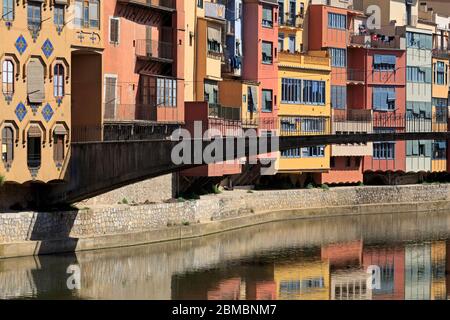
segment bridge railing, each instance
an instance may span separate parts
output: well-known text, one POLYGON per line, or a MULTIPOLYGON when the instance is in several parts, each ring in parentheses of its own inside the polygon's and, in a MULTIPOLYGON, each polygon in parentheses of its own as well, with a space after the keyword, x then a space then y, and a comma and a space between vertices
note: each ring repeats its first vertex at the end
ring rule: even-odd
POLYGON ((112 141, 127 141, 150 140, 154 140, 167 139, 172 133, 176 129, 180 127, 180 124, 174 123, 159 123, 137 122, 112 122, 101 125, 84 126, 72 127, 72 142, 89 142, 112 141))

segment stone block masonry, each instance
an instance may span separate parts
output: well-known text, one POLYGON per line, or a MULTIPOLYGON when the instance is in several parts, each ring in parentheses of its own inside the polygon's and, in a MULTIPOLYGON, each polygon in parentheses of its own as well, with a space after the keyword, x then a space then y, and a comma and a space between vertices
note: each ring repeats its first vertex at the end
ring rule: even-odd
POLYGON ((444 184, 431 185, 352 187, 333 188, 329 190, 311 189, 272 191, 255 191, 251 193, 243 191, 227 192, 220 195, 203 196, 200 200, 171 203, 162 203, 136 206, 122 205, 85 209, 69 212, 25 212, 0 214, 0 257, 2 257, 2 245, 10 244, 53 241, 74 241, 74 251, 100 247, 108 247, 166 240, 199 235, 211 232, 216 232, 269 221, 280 220, 288 217, 278 213, 283 210, 291 211, 289 218, 334 215, 357 214, 361 212, 360 208, 365 208, 364 213, 423 211, 445 209, 450 208, 450 185, 444 184), (133 234, 146 233, 144 240, 133 240, 133 234), (103 237, 118 236, 115 240, 101 242, 103 237), (86 239, 94 240, 94 244, 79 246, 86 239))

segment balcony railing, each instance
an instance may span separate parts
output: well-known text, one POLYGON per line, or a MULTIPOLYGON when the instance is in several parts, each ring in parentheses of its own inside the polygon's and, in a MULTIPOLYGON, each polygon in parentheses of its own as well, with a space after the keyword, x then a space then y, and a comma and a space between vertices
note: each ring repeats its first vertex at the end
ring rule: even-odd
POLYGON ((348 69, 347 72, 347 80, 351 82, 365 82, 365 71, 360 69, 348 69))
POLYGON ((213 104, 209 104, 208 114, 210 118, 219 118, 229 120, 241 121, 241 109, 238 107, 233 107, 223 106, 219 104, 213 104))
POLYGON ((299 28, 303 28, 304 24, 304 16, 299 14, 298 16, 293 17, 289 15, 287 15, 284 17, 283 17, 280 12, 279 23, 280 27, 299 28))
POLYGON ((363 46, 367 48, 393 49, 402 49, 402 50, 406 49, 406 39, 398 36, 385 37, 381 38, 368 34, 350 33, 350 37, 349 40, 350 44, 358 46, 363 46))
POLYGON ((176 1, 177 0, 118 0, 118 2, 126 4, 132 4, 146 7, 150 7, 164 9, 175 9, 176 1))
POLYGON ((173 59, 173 45, 172 43, 153 40, 148 40, 144 39, 142 40, 136 40, 136 56, 143 58, 154 59, 159 59, 163 60, 172 61, 173 59))

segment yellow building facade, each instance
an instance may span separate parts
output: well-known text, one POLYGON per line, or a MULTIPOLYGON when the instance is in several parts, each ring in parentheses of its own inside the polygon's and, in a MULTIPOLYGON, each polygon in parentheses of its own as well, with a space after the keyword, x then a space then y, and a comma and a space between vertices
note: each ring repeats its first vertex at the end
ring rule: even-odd
MULTIPOLYGON (((83 49, 85 53, 92 48, 101 49, 102 45, 100 34, 101 1, 55 0, 25 1, 12 1, 6 0, 0 8, 3 19, 0 24, 0 56, 2 87, 2 94, 0 98, 0 132, 2 140, 2 165, 0 165, 0 176, 4 177, 5 181, 22 184, 31 181, 47 182, 64 179, 65 171, 70 155, 71 130, 72 126, 72 100, 77 99, 73 96, 72 83, 83 79, 72 79, 72 56, 74 52, 83 49), (90 15, 83 16, 84 6, 90 11, 90 15), (83 21, 84 16, 90 21, 83 21)), ((99 68, 101 69, 101 58, 99 68)))
POLYGON ((294 263, 287 265, 274 265, 274 280, 276 284, 276 294, 277 300, 330 300, 330 267, 327 261, 314 260, 300 263, 294 263))
MULTIPOLYGON (((331 125, 331 103, 330 99, 331 85, 331 70, 330 59, 325 51, 311 51, 307 54, 284 52, 280 52, 279 57, 280 61, 279 68, 280 108, 278 114, 280 125, 280 135, 299 134, 303 135, 314 134, 325 134, 330 133, 331 125)), ((321 150, 299 150, 280 154, 278 173, 324 172, 330 170, 330 160, 331 150, 330 146, 326 146, 321 150)))
MULTIPOLYGON (((448 78, 449 68, 449 58, 433 56, 432 95, 432 128, 433 132, 447 132, 448 108, 448 102, 449 82, 448 78)), ((446 152, 442 151, 440 153, 439 143, 443 144, 446 142, 435 142, 436 146, 435 145, 432 161, 432 172, 443 172, 447 170, 446 152)), ((440 148, 443 150, 446 148, 440 148)))

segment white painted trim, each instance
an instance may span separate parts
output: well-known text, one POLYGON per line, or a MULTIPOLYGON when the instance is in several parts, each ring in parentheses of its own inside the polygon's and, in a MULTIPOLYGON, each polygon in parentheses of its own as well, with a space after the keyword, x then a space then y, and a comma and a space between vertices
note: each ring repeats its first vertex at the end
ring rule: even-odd
POLYGON ((120 17, 110 16, 109 15, 108 24, 108 41, 109 43, 115 45, 113 46, 117 46, 120 44, 120 40, 121 22, 120 17), (111 41, 111 20, 117 20, 118 22, 118 41, 116 42, 111 41))

